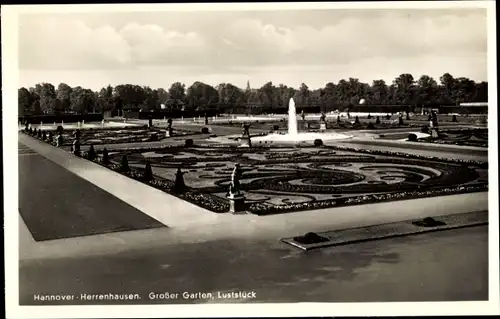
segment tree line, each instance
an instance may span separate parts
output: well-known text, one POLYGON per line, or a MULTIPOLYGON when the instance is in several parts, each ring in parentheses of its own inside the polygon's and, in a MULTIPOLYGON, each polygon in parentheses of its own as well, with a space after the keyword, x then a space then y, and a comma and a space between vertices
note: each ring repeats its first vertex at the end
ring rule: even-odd
POLYGON ((277 86, 270 82, 257 89, 251 89, 249 85, 244 89, 229 83, 222 83, 214 87, 198 81, 186 88, 185 84, 178 82, 172 84, 167 91, 163 88, 153 89, 148 86, 141 86, 129 84, 114 86, 109 85, 96 92, 79 86, 73 87, 61 82, 56 89, 51 83, 41 83, 29 88, 21 87, 18 93, 19 115, 74 113, 80 114, 114 112, 118 110, 155 111, 162 109, 168 111, 186 111, 193 112, 216 110, 221 113, 230 113, 245 112, 256 108, 270 112, 288 107, 289 99, 293 97, 298 108, 307 108, 314 107, 326 111, 357 105, 361 101, 368 105, 404 105, 415 106, 438 105, 457 105, 464 102, 488 102, 488 82, 476 82, 465 77, 456 78, 445 72, 438 81, 424 74, 416 80, 411 74, 401 74, 389 84, 382 80, 375 80, 370 84, 361 82, 355 78, 344 79, 336 83, 327 83, 324 88, 312 90, 304 83, 297 89, 281 84, 277 86))

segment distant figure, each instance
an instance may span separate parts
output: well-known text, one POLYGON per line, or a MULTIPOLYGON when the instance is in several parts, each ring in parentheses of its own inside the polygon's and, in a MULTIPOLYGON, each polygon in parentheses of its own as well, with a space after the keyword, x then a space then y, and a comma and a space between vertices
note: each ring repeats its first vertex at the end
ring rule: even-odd
POLYGON ((304 122, 305 120, 305 114, 303 109, 301 112, 301 117, 304 122))

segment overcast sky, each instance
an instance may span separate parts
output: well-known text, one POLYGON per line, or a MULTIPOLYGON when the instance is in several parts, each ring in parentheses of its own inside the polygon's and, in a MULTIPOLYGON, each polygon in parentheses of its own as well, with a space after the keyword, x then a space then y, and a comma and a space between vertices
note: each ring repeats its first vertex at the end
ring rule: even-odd
POLYGON ((81 85, 95 90, 107 85, 133 84, 167 88, 175 81, 183 82, 188 86, 198 80, 213 85, 228 82, 244 88, 248 79, 252 87, 257 88, 269 81, 297 87, 303 82, 313 89, 351 77, 370 83, 375 79, 383 79, 390 83, 400 73, 412 73, 416 79, 423 73, 438 78, 446 71, 457 77, 464 76, 479 81, 487 80, 487 38, 486 9, 469 9, 427 10, 404 9, 382 10, 333 10, 209 12, 151 12, 35 14, 25 14, 19 17, 19 62, 21 86, 31 86, 40 82, 49 82, 55 85, 64 82, 72 86, 81 85))

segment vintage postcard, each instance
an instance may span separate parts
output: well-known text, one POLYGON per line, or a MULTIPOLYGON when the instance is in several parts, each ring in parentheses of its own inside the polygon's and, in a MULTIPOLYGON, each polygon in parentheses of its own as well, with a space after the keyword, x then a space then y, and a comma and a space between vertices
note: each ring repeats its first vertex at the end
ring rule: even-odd
POLYGON ((496 22, 494 1, 388 2, 66 5, 2 6, 2 74, 6 276, 7 318, 205 317, 499 314, 496 22))

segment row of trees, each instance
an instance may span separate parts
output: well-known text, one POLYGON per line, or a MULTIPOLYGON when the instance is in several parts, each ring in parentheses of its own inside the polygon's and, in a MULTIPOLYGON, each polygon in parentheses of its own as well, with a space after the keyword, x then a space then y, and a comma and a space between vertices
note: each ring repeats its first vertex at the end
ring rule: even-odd
POLYGON ((19 89, 19 115, 69 112, 78 113, 101 112, 121 110, 140 110, 147 111, 163 109, 172 110, 199 111, 215 109, 221 112, 254 108, 270 110, 286 108, 291 97, 293 97, 298 107, 317 107, 327 111, 358 104, 363 99, 367 105, 454 105, 464 102, 487 102, 488 82, 477 83, 465 77, 455 78, 447 72, 438 81, 424 74, 416 80, 411 74, 401 74, 389 85, 383 80, 374 80, 371 85, 352 78, 335 83, 327 83, 324 88, 310 90, 306 84, 302 84, 298 89, 282 84, 276 86, 270 81, 258 89, 251 89, 248 84, 245 90, 228 83, 223 83, 215 87, 201 82, 196 82, 186 89, 185 84, 174 82, 168 90, 161 88, 155 89, 145 86, 129 85, 108 86, 97 92, 79 86, 75 87, 62 83, 56 88, 50 83, 42 83, 28 89, 23 87, 19 89))

